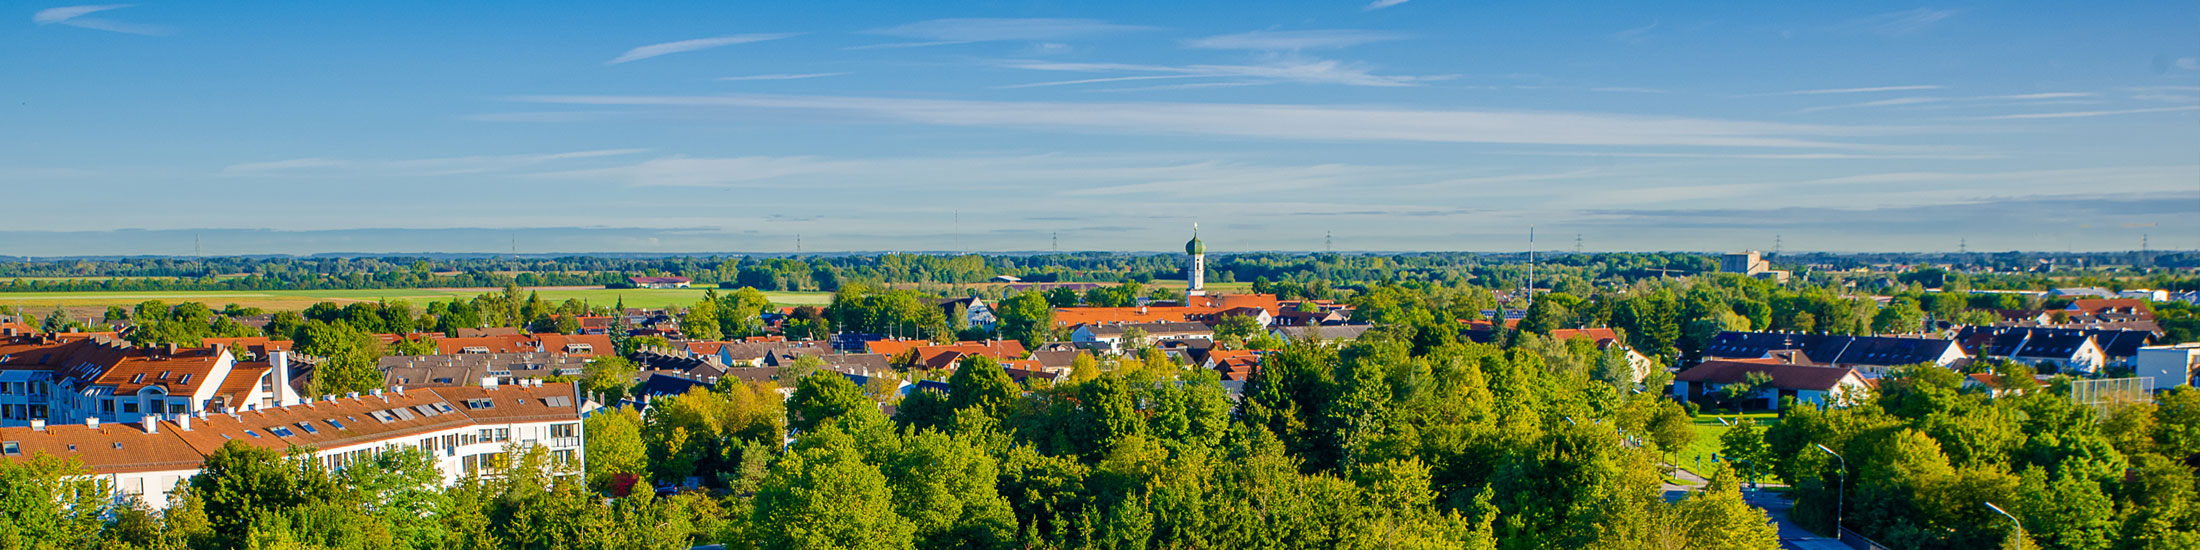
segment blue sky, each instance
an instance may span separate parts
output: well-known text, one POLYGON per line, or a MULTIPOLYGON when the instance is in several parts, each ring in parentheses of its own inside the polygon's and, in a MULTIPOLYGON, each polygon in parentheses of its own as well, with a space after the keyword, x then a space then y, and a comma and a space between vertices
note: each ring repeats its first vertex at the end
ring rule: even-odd
POLYGON ((1410 2, 1090 3, 1029 2, 727 3, 156 2, 95 5, 21 4, 0 38, 0 95, 0 183, 13 206, 0 221, 0 255, 185 254, 202 234, 206 253, 406 252, 569 251, 702 252, 808 250, 1046 250, 1056 234, 1064 250, 1171 250, 1195 222, 1214 251, 1321 249, 1326 233, 1340 250, 1517 250, 1530 224, 1549 247, 1606 250, 1770 249, 1776 235, 1787 250, 2132 249, 2200 248, 2200 3, 2128 2, 2111 9, 2057 2, 1904 3, 1410 2))

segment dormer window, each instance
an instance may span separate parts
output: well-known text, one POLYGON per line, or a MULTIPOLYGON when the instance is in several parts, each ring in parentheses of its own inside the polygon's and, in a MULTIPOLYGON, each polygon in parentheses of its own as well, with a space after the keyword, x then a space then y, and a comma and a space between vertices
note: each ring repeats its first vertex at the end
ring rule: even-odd
POLYGON ((144 377, 144 373, 139 373, 132 376, 131 383, 136 384, 141 383, 144 377))

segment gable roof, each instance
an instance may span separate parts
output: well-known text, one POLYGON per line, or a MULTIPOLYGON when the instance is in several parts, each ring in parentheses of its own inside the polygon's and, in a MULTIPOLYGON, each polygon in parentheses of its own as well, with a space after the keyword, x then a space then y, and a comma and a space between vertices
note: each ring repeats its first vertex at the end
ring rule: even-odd
POLYGON ((1785 364, 1773 359, 1751 359, 1747 360, 1717 360, 1707 361, 1676 375, 1675 380, 1698 383, 1715 384, 1731 384, 1745 381, 1750 372, 1763 372, 1772 376, 1769 386, 1780 389, 1797 390, 1828 391, 1837 386, 1843 379, 1857 375, 1853 368, 1785 364))

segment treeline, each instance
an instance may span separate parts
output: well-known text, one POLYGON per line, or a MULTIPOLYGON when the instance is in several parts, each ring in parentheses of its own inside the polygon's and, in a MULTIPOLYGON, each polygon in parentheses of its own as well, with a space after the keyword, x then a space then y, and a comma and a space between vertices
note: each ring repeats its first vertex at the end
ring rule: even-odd
POLYGON ((2025 534, 2041 548, 2082 550, 2200 548, 2200 481, 2191 465, 2200 458, 2200 394, 2185 386, 2158 396, 2156 403, 2122 403, 2101 411, 2072 403, 2067 379, 2042 387, 2021 368, 2005 372, 2000 395, 1963 389, 1961 375, 1939 368, 1918 368, 1880 382, 1877 397, 1863 405, 1841 409, 1799 408, 1762 433, 1760 442, 1741 436, 1729 444, 1727 456, 1757 458, 1778 478, 1795 486, 1794 518, 1807 527, 1829 534, 1837 515, 1846 526, 1890 547, 1927 550, 2001 547, 2013 525, 1983 504, 1991 501, 2020 519, 2025 534))
MULTIPOLYGON (((629 276, 685 276, 700 284, 777 291, 832 291, 847 283, 969 285, 1007 274, 1032 282, 1143 282, 1184 277, 1182 255, 1090 252, 1031 255, 948 255, 908 254, 728 257, 382 258, 144 258, 0 262, 0 292, 79 291, 374 289, 386 288, 620 285, 629 276)), ((1981 263, 1931 254, 1788 255, 1770 257, 1775 267, 1793 270, 1798 280, 1855 282, 1867 289, 1921 283, 1926 287, 2041 290, 2072 285, 2183 290, 2200 289, 2200 279, 2140 268, 2200 268, 2200 253, 2163 253, 2138 264, 2102 262, 2090 255, 2014 253, 1976 256, 1999 260, 1981 263), (1989 272, 1954 276, 1935 268, 1906 269, 1902 266, 1938 264, 1993 269, 1989 272), (1889 267, 1893 269, 1852 273, 1850 268, 1889 267), (2058 267, 2048 272, 2027 272, 2040 264, 2058 267)), ((1489 288, 1521 288, 1529 277, 1526 253, 1394 253, 1390 254, 1284 253, 1215 254, 1209 261, 1210 282, 1268 281, 1280 283, 1349 285, 1404 281, 1470 282, 1489 288)), ((1717 272, 1719 258, 1713 254, 1670 253, 1557 253, 1538 255, 1534 273, 1539 288, 1569 280, 1599 285, 1717 272)))

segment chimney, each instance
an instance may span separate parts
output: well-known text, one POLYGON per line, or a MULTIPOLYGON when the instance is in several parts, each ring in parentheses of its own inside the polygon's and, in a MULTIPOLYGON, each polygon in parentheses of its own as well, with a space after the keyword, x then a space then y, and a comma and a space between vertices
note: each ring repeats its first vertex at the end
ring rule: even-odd
POLYGON ((156 415, 148 414, 141 417, 140 422, 143 430, 148 434, 157 434, 159 421, 156 415))
POLYGON ((186 414, 184 415, 179 415, 175 421, 181 431, 192 431, 192 415, 186 414))
POLYGON ((384 395, 384 391, 381 389, 374 389, 370 391, 370 396, 382 398, 384 402, 388 402, 388 398, 384 395))
POLYGON ((42 432, 46 430, 46 420, 42 419, 33 419, 29 421, 30 423, 30 427, 33 431, 42 432))
POLYGON ((394 390, 397 395, 402 396, 405 394, 405 387, 402 385, 398 385, 393 387, 394 390))
POLYGON ((345 396, 350 399, 356 400, 361 395, 357 392, 350 392, 345 396))
POLYGON ((166 345, 166 354, 169 356, 174 356, 177 351, 177 345, 172 342, 166 345))
POLYGON ((96 431, 100 426, 100 419, 95 416, 85 418, 85 424, 88 429, 96 431))
POLYGON ((292 374, 289 350, 276 350, 269 353, 269 359, 272 366, 273 376, 272 385, 274 401, 280 404, 286 404, 296 400, 296 396, 290 384, 292 374))
POLYGON ((486 390, 493 390, 497 388, 498 384, 498 379, 493 376, 482 377, 480 381, 480 386, 486 390))

